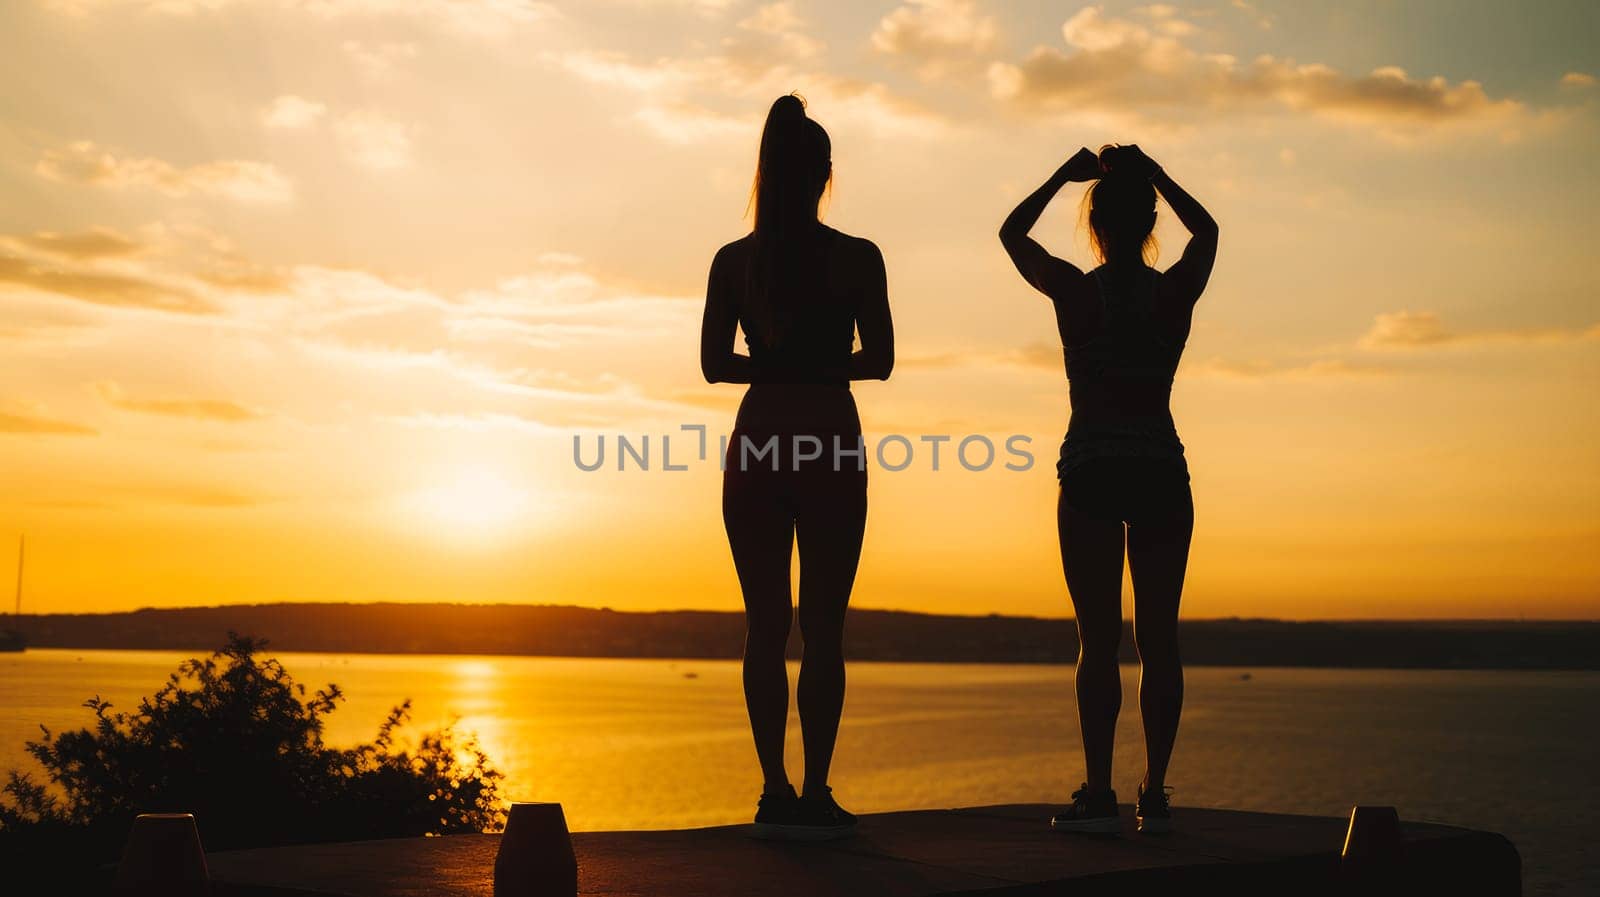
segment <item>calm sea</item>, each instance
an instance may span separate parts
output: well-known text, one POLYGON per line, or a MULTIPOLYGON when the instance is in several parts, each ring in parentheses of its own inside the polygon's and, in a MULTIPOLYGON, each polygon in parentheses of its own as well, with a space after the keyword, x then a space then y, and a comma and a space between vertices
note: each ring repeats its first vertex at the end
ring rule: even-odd
MULTIPOLYGON (((1355 802, 1395 804, 1404 817, 1500 831, 1521 849, 1529 894, 1600 894, 1596 744, 1600 742, 1600 673, 1380 671, 1199 668, 1189 670, 1183 725, 1171 773, 1176 804, 1343 816, 1355 802)), ((561 801, 574 830, 665 828, 747 821, 761 785, 743 711, 738 665, 731 662, 482 657, 279 654, 292 674, 309 686, 338 683, 349 699, 329 720, 328 739, 338 745, 371 738, 389 706, 410 697, 419 727, 451 722, 476 732, 507 778, 509 798, 561 801)), ((1062 801, 1082 778, 1070 669, 1062 667, 853 663, 833 782, 841 803, 858 812, 1010 802, 1062 801)), ((56 730, 88 724, 82 700, 97 694, 128 710, 160 685, 185 653, 43 650, 0 656, 0 768, 32 768, 21 747, 44 724, 56 730)), ((1129 800, 1143 768, 1133 669, 1125 669, 1125 705, 1116 754, 1118 790, 1129 800)), ((798 778, 798 724, 791 723, 791 768, 798 778)))

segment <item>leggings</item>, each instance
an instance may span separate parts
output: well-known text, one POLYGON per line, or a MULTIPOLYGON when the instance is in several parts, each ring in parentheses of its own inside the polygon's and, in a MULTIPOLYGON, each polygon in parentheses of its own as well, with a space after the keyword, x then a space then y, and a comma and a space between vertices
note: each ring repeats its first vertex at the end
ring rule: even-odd
MULTIPOLYGON (((794 453, 791 434, 779 434, 777 462, 741 463, 741 436, 751 436, 756 445, 764 445, 770 434, 749 434, 736 430, 730 439, 722 497, 723 516, 744 601, 748 623, 744 662, 744 690, 757 752, 769 793, 787 786, 783 756, 789 692, 784 653, 795 611, 791 596, 790 563, 796 541, 800 557, 799 624, 804 645, 797 697, 805 751, 805 789, 825 788, 843 706, 845 683, 843 636, 845 614, 858 565, 866 518, 866 471, 848 459, 834 471, 833 434, 818 434, 827 450, 814 460, 795 460, 813 451, 808 447, 794 453)), ((854 447, 858 434, 846 434, 841 441, 854 447)))
MULTIPOLYGON (((854 581, 864 533, 867 507, 867 473, 848 456, 834 469, 834 434, 821 434, 822 456, 813 460, 794 460, 813 451, 805 445, 795 454, 790 434, 779 434, 776 453, 755 461, 740 458, 741 436, 760 447, 771 437, 767 434, 756 435, 735 431, 729 442, 722 496, 723 517, 750 620, 791 615, 790 563, 793 546, 798 541, 800 556, 799 620, 808 645, 813 639, 836 643, 841 637, 844 613, 854 581)), ((839 442, 854 447, 860 434, 845 434, 839 442)))

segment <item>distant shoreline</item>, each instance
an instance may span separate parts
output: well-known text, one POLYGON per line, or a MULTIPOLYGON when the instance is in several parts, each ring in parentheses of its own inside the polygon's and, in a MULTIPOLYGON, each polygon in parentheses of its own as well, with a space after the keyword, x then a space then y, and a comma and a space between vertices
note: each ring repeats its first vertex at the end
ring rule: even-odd
MULTIPOLYGON (((283 652, 481 655, 702 660, 739 658, 745 625, 740 612, 706 611, 627 612, 563 605, 277 603, 160 609, 91 614, 23 614, 19 625, 34 648, 208 651, 222 645, 230 631, 269 640, 269 649, 283 652)), ((1600 670, 1600 621, 1307 621, 1225 618, 1183 622, 1184 660, 1190 666, 1298 667, 1392 669, 1600 670)), ((1008 616, 961 616, 860 609, 852 611, 846 638, 849 657, 865 661, 977 663, 1072 663, 1078 649, 1073 619, 1008 616)), ((1136 662, 1131 631, 1125 633, 1122 660, 1136 662)), ((799 631, 791 640, 791 656, 798 657, 799 631)))
MULTIPOLYGON (((267 656, 309 655, 313 656, 367 658, 405 658, 428 657, 486 660, 588 660, 633 661, 648 663, 739 663, 741 657, 583 655, 456 651, 386 651, 283 648, 272 642, 263 653, 267 656)), ((1252 672, 1279 669, 1417 672, 1566 673, 1600 672, 1600 664, 1589 667, 1509 666, 1461 666, 1335 665, 1231 662, 1225 663, 1199 662, 1185 658, 1184 667, 1194 669, 1237 669, 1248 678, 1252 672)), ((849 663, 894 665, 898 664, 935 666, 1028 667, 1073 666, 1073 661, 996 659, 992 660, 952 660, 890 659, 851 656, 849 663)), ((28 648, 28 653, 88 651, 103 653, 169 653, 196 656, 208 654, 217 647, 144 647, 132 648, 34 645, 28 648)), ((1140 660, 1124 651, 1118 662, 1119 667, 1137 668, 1140 660)), ((787 658, 797 664, 799 656, 787 658)), ((0 660, 10 655, 0 652, 0 660)))

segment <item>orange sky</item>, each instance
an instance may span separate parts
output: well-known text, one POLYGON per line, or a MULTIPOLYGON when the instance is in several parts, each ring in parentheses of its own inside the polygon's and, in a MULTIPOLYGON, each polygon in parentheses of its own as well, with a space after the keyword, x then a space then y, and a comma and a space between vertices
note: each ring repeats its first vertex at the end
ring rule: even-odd
MULTIPOLYGON (((966 613, 1067 614, 1055 545, 1053 460, 1068 409, 1050 308, 1012 273, 993 233, 1010 207, 1077 146, 1136 140, 1209 207, 1224 227, 1221 254, 1175 388, 1174 411, 1189 452, 1199 512, 1185 612, 1191 616, 1600 618, 1600 319, 1591 217, 1600 193, 1594 12, 1583 4, 1553 3, 1544 17, 1371 2, 1314 10, 1264 3, 1066 6, 949 0, 764 4, 726 0, 348 0, 23 0, 0 10, 0 186, 0 533, 29 535, 28 609, 44 612, 283 600, 567 601, 632 609, 740 606, 720 522, 716 468, 578 471, 571 440, 674 434, 674 461, 693 440, 681 424, 726 432, 740 392, 699 380, 697 333, 705 272, 716 246, 739 235, 761 116, 774 95, 798 89, 833 136, 837 177, 827 220, 884 248, 900 345, 894 379, 857 387, 869 434, 1030 436, 1031 471, 930 469, 923 445, 909 471, 875 470, 857 605, 966 613)), ((1037 231, 1057 253, 1085 262, 1070 188, 1037 231)), ((1184 239, 1165 214, 1158 230, 1169 263, 1184 239)))

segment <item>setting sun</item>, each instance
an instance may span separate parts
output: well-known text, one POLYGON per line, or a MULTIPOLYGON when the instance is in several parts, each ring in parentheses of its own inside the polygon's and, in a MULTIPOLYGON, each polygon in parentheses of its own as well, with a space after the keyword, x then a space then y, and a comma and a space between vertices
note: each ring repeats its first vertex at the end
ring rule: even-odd
POLYGON ((421 522, 433 532, 475 538, 491 537, 504 534, 525 518, 529 503, 524 487, 496 471, 480 468, 469 468, 454 472, 436 484, 416 491, 405 497, 403 503, 413 520, 421 522))

